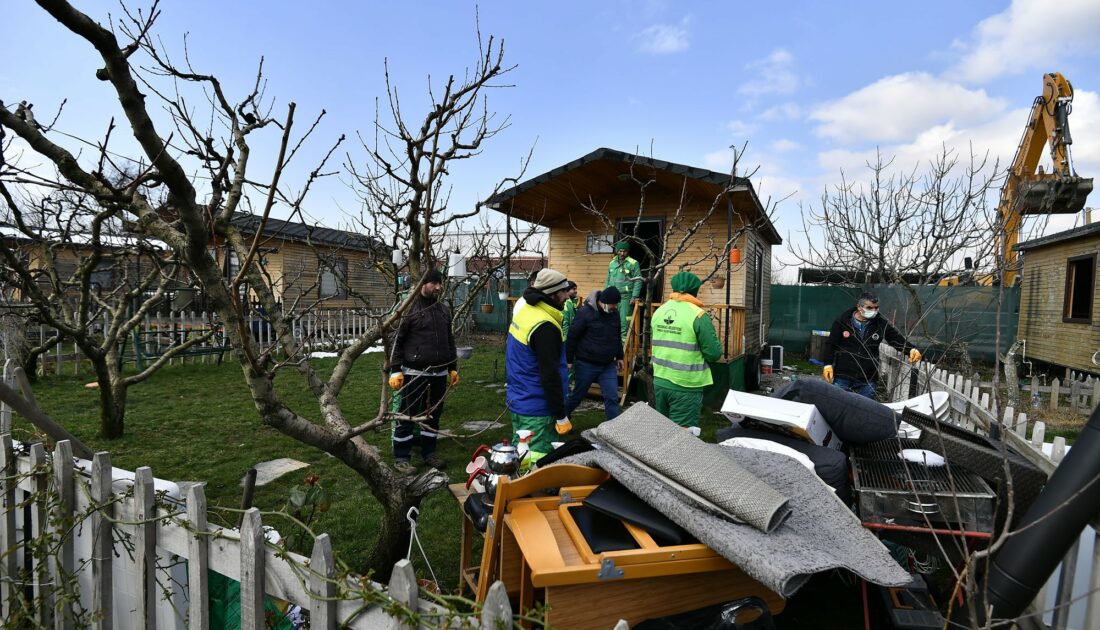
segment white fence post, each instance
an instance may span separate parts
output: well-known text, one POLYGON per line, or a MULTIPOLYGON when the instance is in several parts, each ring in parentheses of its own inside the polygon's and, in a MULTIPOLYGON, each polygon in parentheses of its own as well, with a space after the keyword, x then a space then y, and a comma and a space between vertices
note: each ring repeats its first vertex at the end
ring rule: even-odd
POLYGON ((499 580, 490 586, 482 608, 479 630, 496 630, 500 628, 512 628, 512 610, 504 584, 499 580))
MULTIPOLYGON (((34 574, 35 615, 41 627, 49 627, 53 625, 54 591, 51 584, 50 575, 49 546, 46 541, 49 533, 47 512, 49 481, 48 461, 43 442, 36 442, 31 445, 30 456, 34 493, 38 499, 34 501, 31 510, 31 539, 37 542, 33 560, 34 574)), ((29 548, 25 545, 24 554, 29 553, 29 548)))
MULTIPOLYGON (((12 550, 16 549, 15 498, 15 465, 12 439, 10 433, 6 431, 0 437, 0 467, 3 477, 1 482, 3 490, 3 517, 0 521, 0 546, 4 550, 12 550)), ((16 553, 4 553, 0 558, 0 598, 3 604, 5 617, 12 617, 12 611, 16 603, 16 595, 18 588, 15 582, 17 576, 16 553)))
POLYGON ((156 552, 157 510, 155 500, 153 475, 150 467, 140 467, 135 472, 134 497, 136 519, 134 542, 134 556, 136 569, 134 577, 134 583, 137 606, 134 615, 135 627, 143 627, 149 630, 156 630, 156 607, 157 595, 156 572, 156 552))
MULTIPOLYGON (((397 562, 393 568, 388 586, 388 593, 391 598, 409 608, 415 613, 418 609, 419 598, 418 587, 414 570, 410 561, 405 558, 397 562)), ((415 628, 415 624, 395 616, 390 625, 391 630, 402 630, 415 628)))
POLYGON ((320 630, 333 630, 337 627, 335 598, 336 594, 336 586, 333 580, 335 573, 335 565, 331 541, 329 534, 321 534, 315 539, 310 564, 309 588, 310 594, 310 613, 311 629, 320 630))
POLYGON ((95 508, 90 517, 93 544, 92 549, 92 566, 93 578, 92 609, 97 615, 94 627, 100 630, 108 630, 113 628, 113 570, 112 566, 113 552, 113 528, 111 517, 113 513, 112 470, 110 455, 106 451, 94 454, 91 475, 91 497, 95 508))
POLYGON ((188 541, 188 629, 193 630, 209 630, 208 612, 209 608, 208 577, 209 557, 207 507, 203 484, 194 484, 188 488, 186 505, 188 522, 190 529, 188 541))
POLYGON ((242 630, 264 630, 265 625, 264 602, 264 586, 266 551, 260 511, 256 508, 251 508, 245 512, 240 534, 241 547, 240 556, 240 596, 241 626, 242 630))
MULTIPOLYGON (((58 499, 54 516, 54 532, 59 536, 57 558, 51 565, 53 572, 53 579, 65 601, 69 601, 76 596, 68 578, 74 574, 74 552, 73 537, 66 531, 66 521, 74 515, 75 495, 73 459, 71 443, 67 439, 57 443, 53 456, 54 481, 58 499)), ((59 630, 70 630, 74 627, 73 608, 71 604, 62 605, 56 625, 59 630)))

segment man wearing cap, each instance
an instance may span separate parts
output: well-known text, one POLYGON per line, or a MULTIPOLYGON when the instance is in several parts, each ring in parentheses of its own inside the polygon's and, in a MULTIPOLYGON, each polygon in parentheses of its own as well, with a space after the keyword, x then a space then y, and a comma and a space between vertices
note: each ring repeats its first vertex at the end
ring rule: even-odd
POLYGON ((619 304, 621 300, 619 292, 615 287, 609 287, 601 291, 595 292, 578 311, 566 338, 566 358, 568 366, 574 371, 574 387, 568 398, 566 406, 567 414, 571 414, 585 395, 593 382, 599 383, 604 403, 606 420, 614 419, 620 412, 617 374, 622 369, 624 355, 618 313, 619 304))
POLYGON ((654 312, 652 319, 653 343, 652 357, 656 410, 683 427, 698 427, 704 388, 713 383, 708 363, 720 358, 722 350, 711 319, 696 296, 701 285, 699 277, 683 270, 671 278, 672 293, 669 300, 654 312))
POLYGON ((578 288, 576 282, 570 281, 568 283, 569 288, 566 300, 562 310, 563 316, 563 332, 567 342, 570 329, 578 309, 577 296, 578 288))
POLYGON ((879 315, 879 299, 874 293, 864 292, 857 299, 856 305, 842 313, 833 323, 826 346, 823 376, 827 382, 843 389, 875 400, 878 376, 879 346, 884 341, 901 353, 907 355, 910 363, 915 363, 921 359, 921 353, 887 320, 879 315))
POLYGON ((395 336, 389 363, 389 386, 401 394, 400 413, 409 416, 429 416, 420 425, 419 440, 413 433, 417 423, 410 421, 399 421, 394 425, 392 440, 396 471, 405 474, 413 474, 416 468, 410 462, 413 445, 418 441, 423 459, 431 467, 441 469, 445 467, 443 459, 436 454, 437 435, 448 385, 455 386, 459 381, 456 348, 451 323, 451 314, 446 305, 439 301, 443 279, 440 270, 432 269, 425 274, 419 294, 402 319, 395 336))
POLYGON ((632 307, 639 298, 641 286, 641 275, 639 262, 628 255, 629 249, 629 242, 624 240, 615 245, 615 254, 609 265, 605 286, 616 288, 624 301, 629 302, 619 309, 621 330, 621 339, 625 342, 629 328, 633 310, 632 307))
POLYGON ((562 435, 569 432, 572 426, 565 408, 567 376, 561 312, 569 291, 569 283, 563 274, 551 269, 542 269, 524 293, 525 306, 516 313, 510 325, 506 346, 507 400, 513 426, 513 440, 518 443, 516 431, 525 429, 533 432, 530 444, 530 461, 534 462, 550 451, 554 434, 562 435))

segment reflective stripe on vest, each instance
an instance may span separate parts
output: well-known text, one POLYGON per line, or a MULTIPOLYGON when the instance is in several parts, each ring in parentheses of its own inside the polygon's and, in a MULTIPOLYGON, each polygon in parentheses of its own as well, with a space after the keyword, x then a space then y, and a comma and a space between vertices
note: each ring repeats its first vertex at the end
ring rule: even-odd
POLYGON ((704 315, 704 310, 694 304, 675 300, 669 300, 654 312, 652 319, 654 377, 664 379, 682 387, 703 388, 713 383, 713 378, 700 350, 693 327, 695 319, 704 315))

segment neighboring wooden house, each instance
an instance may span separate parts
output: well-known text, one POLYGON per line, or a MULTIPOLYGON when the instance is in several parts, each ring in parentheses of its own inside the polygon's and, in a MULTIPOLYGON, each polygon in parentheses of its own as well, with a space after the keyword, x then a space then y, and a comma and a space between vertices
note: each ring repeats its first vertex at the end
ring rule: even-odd
MULTIPOLYGON (((687 242, 686 248, 650 288, 654 304, 662 302, 671 292, 670 279, 682 265, 704 277, 720 260, 721 266, 715 275, 722 283, 705 282, 698 296, 710 309, 729 361, 758 350, 766 343, 769 320, 769 288, 771 276, 771 247, 782 242, 748 179, 738 178, 732 182, 729 174, 643 157, 604 147, 489 198, 490 207, 512 218, 528 221, 549 228, 548 265, 577 283, 582 295, 604 286, 614 243, 633 233, 659 256, 666 229, 670 249, 678 244, 688 228, 702 218, 717 200, 716 208, 703 225, 687 242), (742 262, 732 265, 723 250, 730 235, 748 227, 735 242, 742 262), (640 189, 632 178, 654 182, 646 187, 644 209, 639 220, 640 189), (598 208, 602 217, 586 211, 585 206, 598 208), (675 227, 677 210, 682 207, 681 218, 675 227)), ((633 242, 630 253, 645 269, 652 264, 641 245, 633 242)))
MULTIPOLYGON (((260 242, 260 262, 272 279, 275 297, 287 307, 295 305, 301 310, 322 302, 321 308, 384 307, 393 302, 393 277, 383 271, 392 267, 390 249, 375 239, 353 232, 268 218, 260 242)), ((223 245, 216 248, 216 258, 228 278, 234 276, 239 269, 236 255, 223 245)), ((239 213, 232 221, 245 237, 254 237, 260 225, 260 216, 239 213)))
POLYGON ((1026 343, 1027 358, 1088 372, 1100 372, 1100 366, 1093 362, 1094 358, 1100 360, 1100 301, 1100 284, 1098 280, 1097 255, 1100 250, 1100 223, 1093 223, 1018 244, 1014 248, 1023 254, 1022 278, 1018 338, 1026 343))

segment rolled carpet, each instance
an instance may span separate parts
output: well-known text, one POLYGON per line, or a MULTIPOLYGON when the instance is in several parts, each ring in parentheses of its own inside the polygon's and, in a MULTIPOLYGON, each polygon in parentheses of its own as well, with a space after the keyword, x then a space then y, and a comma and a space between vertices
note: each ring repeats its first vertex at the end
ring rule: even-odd
POLYGON ((788 498, 730 459, 720 446, 704 442, 645 404, 638 402, 614 420, 603 423, 590 431, 592 438, 603 447, 624 457, 636 465, 660 475, 700 507, 727 519, 745 523, 765 532, 774 531, 790 514, 788 498))

